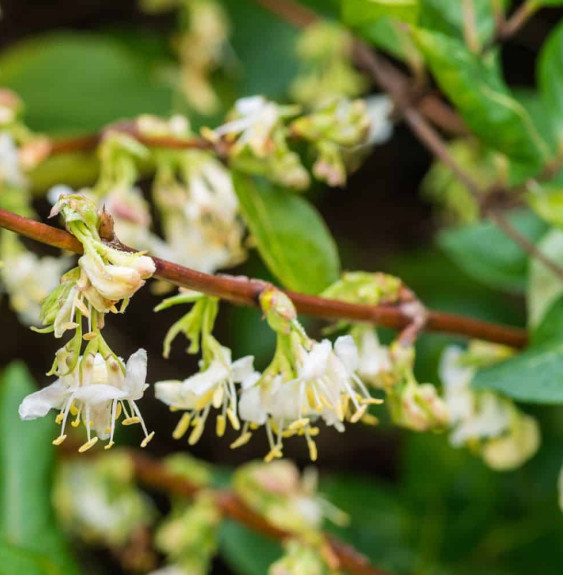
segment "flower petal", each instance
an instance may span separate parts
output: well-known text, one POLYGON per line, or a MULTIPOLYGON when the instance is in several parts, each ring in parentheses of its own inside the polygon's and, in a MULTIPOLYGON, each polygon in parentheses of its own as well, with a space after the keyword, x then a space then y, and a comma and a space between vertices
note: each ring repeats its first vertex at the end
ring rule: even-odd
POLYGON ((63 405, 65 400, 73 391, 61 382, 61 380, 57 380, 52 384, 44 388, 25 397, 19 407, 19 415, 22 420, 32 420, 44 416, 52 409, 60 409, 63 405))

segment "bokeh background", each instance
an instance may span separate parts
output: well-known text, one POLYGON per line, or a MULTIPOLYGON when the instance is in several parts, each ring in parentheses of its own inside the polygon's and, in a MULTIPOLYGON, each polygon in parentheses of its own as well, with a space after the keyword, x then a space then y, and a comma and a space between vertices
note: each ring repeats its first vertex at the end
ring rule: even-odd
MULTIPOLYGON (((540 418, 544 437, 541 452, 521 470, 504 474, 494 473, 467 452, 449 448, 446 435, 415 435, 384 424, 377 428, 355 426, 343 434, 324 429, 319 438, 321 484, 325 493, 352 516, 352 526, 341 533, 380 566, 396 573, 437 574, 485 573, 489 575, 560 574, 563 569, 563 517, 557 505, 556 480, 563 456, 563 412, 555 408, 533 409, 540 418)), ((29 127, 52 134, 75 134, 95 130, 109 122, 143 113, 167 115, 174 111, 189 113, 195 125, 215 125, 219 118, 203 118, 190 113, 166 80, 175 57, 169 43, 176 26, 175 14, 145 15, 134 0, 3 0, 0 24, 0 85, 15 90, 24 100, 29 127)), ((481 284, 455 265, 435 240, 445 223, 419 190, 432 159, 403 125, 397 125, 393 139, 376 149, 344 190, 313 190, 310 194, 338 242, 343 268, 387 272, 401 276, 428 306, 515 325, 524 325, 524 300, 481 284)), ((299 31, 247 0, 224 0, 232 22, 233 68, 217 82, 226 100, 257 93, 281 100, 287 98, 287 87, 297 69, 295 44, 299 31)), ((144 288, 133 300, 125 316, 111 316, 106 329, 107 339, 124 358, 140 346, 149 351, 149 380, 185 377, 197 369, 196 359, 185 354, 183 342, 176 341, 169 361, 161 357, 162 341, 168 327, 183 312, 176 307, 158 314, 152 313, 160 298, 144 288)), ((58 343, 21 325, 4 298, 0 304, 0 368, 16 358, 24 361, 41 386, 47 382, 45 375, 58 343)), ((273 350, 273 339, 257 311, 222 305, 217 337, 233 348, 235 356, 252 353, 261 367, 273 350)), ((555 10, 538 14, 502 52, 508 83, 522 87, 534 85, 534 62, 543 40, 563 13, 555 10)), ((213 573, 259 574, 280 549, 237 527, 229 525, 213 573)), ((235 452, 228 448, 231 436, 219 441, 210 426, 199 444, 191 450, 194 455, 222 466, 233 466, 263 455, 266 444, 259 438, 235 452)), ((149 451, 157 457, 188 448, 170 437, 177 418, 149 395, 142 410, 149 427, 158 431, 149 451)), ((436 363, 443 346, 453 339, 438 335, 424 335, 419 344, 417 360, 419 380, 437 381, 436 363)), ((120 566, 108 552, 83 548, 78 542, 73 545, 87 574, 120 573, 120 566)), ((247 263, 229 273, 269 278, 255 253, 247 263)), ((304 443, 288 441, 286 455, 304 467, 309 461, 304 443)), ((40 194, 42 184, 57 178, 54 172, 38 183, 36 208, 45 217, 50 207, 40 194)), ((308 2, 329 15, 336 12, 335 2, 308 2)), ((308 328, 319 336, 322 324, 308 321, 308 328)))

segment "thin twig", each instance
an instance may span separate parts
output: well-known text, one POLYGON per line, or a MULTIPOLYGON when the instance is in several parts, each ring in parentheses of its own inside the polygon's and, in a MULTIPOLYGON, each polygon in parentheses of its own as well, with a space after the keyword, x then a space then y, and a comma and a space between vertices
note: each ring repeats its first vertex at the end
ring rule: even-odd
POLYGON ((522 4, 521 4, 507 20, 500 19, 497 26, 497 32, 495 41, 499 42, 503 42, 509 39, 518 33, 522 27, 526 24, 530 17, 537 11, 537 7, 531 1, 526 1, 522 4))
MULTIPOLYGON (((268 284, 260 280, 207 274, 158 258, 153 257, 156 267, 156 277, 177 285, 205 293, 240 305, 257 306, 260 293, 268 284)), ((368 322, 402 331, 413 322, 411 310, 405 310, 398 306, 387 304, 374 306, 348 303, 296 292, 286 291, 299 313, 331 320, 340 319, 361 322, 368 322)), ((517 348, 523 348, 527 342, 527 333, 519 328, 500 325, 453 314, 428 310, 424 330, 447 333, 504 344, 517 348)), ((82 254, 82 246, 75 237, 63 230, 0 209, 0 228, 4 228, 36 241, 79 254, 82 254)))
MULTIPOLYGON (((137 480, 146 486, 189 498, 193 496, 201 489, 183 476, 172 473, 161 463, 147 455, 132 451, 131 455, 137 480)), ((291 537, 291 533, 276 527, 250 508, 232 491, 224 490, 216 490, 215 495, 216 504, 224 517, 234 520, 248 528, 273 540, 283 541, 291 537)), ((371 565, 366 557, 352 547, 333 536, 326 534, 327 542, 330 548, 331 553, 338 561, 337 568, 345 571, 351 575, 387 575, 389 574, 371 565)))

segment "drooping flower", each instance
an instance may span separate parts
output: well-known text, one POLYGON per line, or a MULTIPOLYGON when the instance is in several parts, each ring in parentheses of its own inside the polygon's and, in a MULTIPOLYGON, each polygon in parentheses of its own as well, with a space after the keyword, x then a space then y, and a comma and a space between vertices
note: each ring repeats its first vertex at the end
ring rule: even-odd
POLYGON ((232 362, 230 350, 223 347, 206 369, 184 380, 162 381, 155 384, 155 396, 174 410, 185 411, 178 423, 173 435, 177 439, 181 438, 188 430, 191 424, 193 428, 189 436, 189 442, 192 446, 199 440, 203 432, 206 420, 212 408, 220 410, 216 424, 217 435, 221 436, 225 433, 227 418, 237 431, 240 427, 237 411, 237 392, 234 384, 243 382, 253 371, 253 357, 247 356, 232 362))
POLYGON ((287 141, 288 131, 282 120, 295 114, 298 110, 294 107, 283 107, 260 96, 253 96, 238 100, 231 115, 232 120, 206 134, 212 139, 225 139, 229 144, 228 153, 233 165, 246 172, 265 176, 282 185, 297 189, 306 189, 310 183, 309 176, 298 155, 289 148, 287 141))
POLYGON ((540 433, 538 425, 534 418, 519 411, 512 401, 489 391, 473 391, 470 386, 475 373, 475 367, 464 365, 464 358, 472 355, 479 360, 488 363, 497 361, 506 355, 506 351, 492 345, 488 346, 491 351, 476 349, 475 345, 465 354, 460 348, 452 347, 446 349, 441 359, 440 374, 445 389, 445 399, 450 410, 452 427, 450 442, 455 446, 467 446, 477 452, 490 467, 497 470, 513 469, 521 465, 535 454, 540 444, 540 433))
POLYGON ((123 412, 125 414, 124 425, 140 423, 145 436, 140 446, 145 447, 154 435, 154 431, 149 434, 136 402, 141 399, 147 386, 146 381, 147 354, 145 350, 140 349, 130 357, 126 365, 118 358, 112 356, 106 359, 100 354, 89 354, 84 357, 69 371, 58 378, 54 383, 25 397, 18 410, 22 420, 32 420, 46 415, 51 409, 60 410, 56 420, 61 426, 60 435, 52 442, 57 446, 66 439, 66 425, 70 414, 76 418, 70 425, 77 427, 82 419, 87 432, 87 442, 79 448, 80 452, 88 450, 100 439, 109 439, 105 449, 111 448, 114 444, 115 424, 123 412))

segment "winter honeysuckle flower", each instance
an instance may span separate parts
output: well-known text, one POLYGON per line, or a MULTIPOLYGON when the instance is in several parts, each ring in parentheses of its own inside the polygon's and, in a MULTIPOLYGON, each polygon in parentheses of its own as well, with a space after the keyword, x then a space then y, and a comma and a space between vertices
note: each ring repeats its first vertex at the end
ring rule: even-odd
POLYGON ((359 326, 359 329, 353 329, 352 334, 357 344, 359 356, 357 373, 363 381, 377 388, 385 388, 386 376, 392 370, 391 356, 389 348, 380 343, 375 330, 372 326, 359 326))
POLYGON ((279 528, 294 534, 304 536, 309 539, 314 538, 319 531, 325 518, 339 524, 344 524, 347 520, 346 515, 317 494, 317 477, 313 470, 307 470, 301 476, 295 464, 289 461, 276 461, 271 463, 253 462, 243 465, 235 471, 232 484, 237 495, 251 508, 279 528))
POLYGON ((367 113, 369 120, 369 129, 367 137, 367 144, 376 145, 384 143, 390 139, 393 133, 393 124, 391 120, 391 115, 393 108, 392 100, 387 95, 376 95, 368 97, 364 100, 367 113))
POLYGON ((301 163, 299 156, 289 148, 287 141, 287 129, 283 123, 283 118, 294 115, 299 109, 295 107, 280 106, 259 95, 238 100, 231 116, 232 120, 214 130, 205 132, 212 139, 223 138, 230 143, 229 154, 232 162, 241 169, 248 172, 263 175, 283 185, 298 189, 305 189, 310 184, 308 173, 301 163))
POLYGON ((333 347, 330 341, 313 342, 310 351, 295 345, 295 377, 287 381, 281 372, 273 376, 249 373, 243 384, 240 406, 240 414, 245 423, 242 434, 235 446, 249 439, 250 427, 265 424, 271 450, 266 458, 270 460, 282 455, 283 438, 296 434, 305 436, 313 461, 317 456, 316 445, 313 438, 319 431, 313 424, 319 419, 341 431, 345 430, 343 421, 356 422, 366 416, 368 404, 380 402, 371 397, 356 373, 358 362, 357 349, 351 337, 345 336, 337 339, 333 347))
POLYGON ((235 193, 230 173, 221 163, 206 152, 198 151, 189 151, 182 154, 164 156, 159 164, 154 188, 155 202, 160 214, 168 255, 157 249, 153 253, 207 273, 213 273, 218 269, 231 266, 241 261, 246 256, 242 244, 244 229, 240 218, 238 200, 235 193))
POLYGON ((65 429, 69 415, 76 416, 72 424, 76 428, 82 420, 87 432, 87 442, 78 450, 82 452, 89 449, 100 439, 109 439, 105 449, 111 448, 114 443, 115 424, 122 412, 125 414, 124 425, 140 423, 145 435, 141 445, 146 446, 153 436, 154 432, 149 434, 136 402, 141 399, 148 385, 145 380, 147 359, 145 350, 140 349, 130 357, 126 365, 118 358, 111 356, 105 360, 101 354, 89 354, 82 358, 70 372, 61 376, 52 384, 24 398, 19 408, 20 417, 24 420, 30 420, 45 416, 52 409, 60 410, 56 420, 61 426, 60 435, 52 442, 57 446, 66 439, 65 429), (96 434, 92 437, 93 430, 96 434))
POLYGON ((452 429, 449 441, 455 446, 468 446, 480 455, 487 464, 494 469, 501 470, 512 469, 524 463, 536 452, 540 441, 539 428, 535 419, 519 411, 512 401, 489 391, 472 391, 471 384, 476 367, 465 365, 470 358, 475 366, 486 365, 503 358, 507 353, 496 346, 489 346, 489 351, 473 344, 467 353, 456 347, 447 348, 443 353, 440 365, 440 374, 444 387, 444 395, 451 414, 452 429))
POLYGON ((205 369, 183 381, 162 381, 155 384, 155 391, 156 397, 171 407, 174 411, 179 410, 185 411, 177 425, 173 435, 177 439, 181 438, 188 430, 191 424, 193 427, 188 440, 193 445, 200 439, 206 420, 212 407, 220 410, 217 420, 216 429, 218 437, 225 433, 227 418, 231 423, 234 429, 239 429, 240 425, 237 413, 237 395, 235 384, 244 381, 253 371, 253 357, 247 356, 232 362, 230 350, 226 348, 222 349, 205 369))
POLYGON ((0 132, 0 186, 6 186, 23 187, 26 183, 21 167, 17 146, 12 136, 7 132, 0 132))
POLYGON ((136 487, 134 480, 134 471, 131 459, 126 453, 114 452, 102 458, 66 461, 57 467, 53 497, 53 502, 59 518, 66 531, 93 544, 102 544, 112 548, 122 548, 130 542, 136 531, 149 525, 155 513, 151 500, 136 487))
POLYGON ((268 575, 339 575, 341 571, 333 570, 323 556, 321 546, 314 546, 306 545, 297 539, 292 539, 284 543, 284 554, 269 567, 268 575))
POLYGON ((5 291, 9 294, 11 306, 24 323, 30 325, 36 323, 40 320, 41 304, 51 291, 56 288, 59 283, 61 275, 69 263, 68 258, 57 258, 48 256, 40 257, 22 247, 14 252, 3 257, 4 266, 0 271, 0 275, 5 291))

